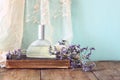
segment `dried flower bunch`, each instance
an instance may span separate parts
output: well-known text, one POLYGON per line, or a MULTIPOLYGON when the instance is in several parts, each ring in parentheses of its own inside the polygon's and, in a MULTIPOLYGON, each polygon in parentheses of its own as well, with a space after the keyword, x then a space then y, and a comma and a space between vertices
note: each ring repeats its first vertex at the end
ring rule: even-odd
POLYGON ((21 55, 25 55, 26 51, 27 50, 18 49, 17 50, 9 51, 6 55, 6 59, 9 60, 13 59, 14 60, 21 60, 23 56, 21 55))
POLYGON ((95 48, 91 48, 85 47, 86 48, 81 48, 80 45, 67 45, 66 40, 61 40, 63 41, 59 42, 59 46, 54 46, 54 50, 51 46, 49 50, 51 54, 57 55, 56 56, 56 58, 61 60, 66 59, 70 60, 70 64, 72 69, 79 68, 80 68, 84 71, 89 71, 93 70, 94 66, 95 68, 95 63, 91 61, 90 60, 90 56, 93 50, 95 50, 95 48))
MULTIPOLYGON (((93 48, 83 47, 83 48, 79 45, 69 45, 67 41, 65 40, 61 40, 63 41, 59 41, 57 46, 56 44, 54 47, 50 46, 49 51, 52 55, 56 55, 56 59, 61 60, 67 59, 70 60, 70 65, 72 69, 79 68, 80 68, 84 71, 92 71, 95 66, 96 66, 94 62, 90 60, 90 56, 91 56, 93 50, 95 50, 95 48, 93 48)), ((19 49, 17 50, 11 51, 11 52, 9 51, 6 56, 8 60, 10 59, 14 59, 19 60, 23 58, 21 57, 24 53, 25 56, 26 51, 24 50, 19 49)))

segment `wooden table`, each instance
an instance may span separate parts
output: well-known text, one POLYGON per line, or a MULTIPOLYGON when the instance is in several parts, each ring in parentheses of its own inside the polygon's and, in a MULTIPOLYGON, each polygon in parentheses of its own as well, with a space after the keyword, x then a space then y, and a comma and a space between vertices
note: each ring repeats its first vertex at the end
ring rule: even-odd
POLYGON ((70 69, 0 69, 0 80, 120 80, 120 62, 96 62, 97 66, 94 71, 90 72, 84 72, 79 69, 74 70, 70 69))

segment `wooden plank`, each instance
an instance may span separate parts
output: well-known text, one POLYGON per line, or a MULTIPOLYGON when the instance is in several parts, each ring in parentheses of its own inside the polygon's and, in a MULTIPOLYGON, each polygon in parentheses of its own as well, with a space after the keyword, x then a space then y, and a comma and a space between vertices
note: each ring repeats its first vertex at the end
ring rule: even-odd
POLYGON ((120 68, 120 62, 118 61, 98 61, 100 62, 96 62, 97 68, 96 66, 96 70, 103 69, 109 69, 107 68, 111 69, 116 68, 120 68))
POLYGON ((91 80, 98 80, 98 78, 93 74, 95 73, 89 72, 85 72, 85 73, 89 78, 91 80))
POLYGON ((70 61, 68 60, 61 60, 47 59, 35 60, 37 59, 33 60, 7 60, 6 63, 6 68, 69 68, 70 66, 70 61))
POLYGON ((79 69, 72 70, 70 69, 42 69, 41 71, 33 69, 0 69, 0 80, 9 80, 7 79, 12 80, 120 80, 120 62, 96 62, 97 66, 94 71, 90 72, 83 72, 79 69))
POLYGON ((99 80, 120 80, 120 72, 119 72, 114 69, 104 69, 106 70, 96 71, 94 73, 97 77, 99 80))
POLYGON ((26 69, 8 69, 5 71, 0 73, 0 80, 40 80, 40 70, 26 69))
POLYGON ((60 70, 56 69, 43 69, 45 70, 41 70, 41 80, 90 80, 87 75, 83 74, 86 73, 81 71, 82 70, 78 70, 64 69, 58 69, 60 70))
POLYGON ((97 77, 99 80, 113 80, 112 76, 109 74, 112 73, 111 70, 102 70, 100 71, 95 71, 94 73, 97 77))
POLYGON ((119 69, 120 67, 118 69, 118 65, 119 67, 120 65, 120 63, 116 62, 97 62, 97 67, 95 71, 93 71, 93 72, 98 79, 101 80, 120 80, 120 73, 119 69))

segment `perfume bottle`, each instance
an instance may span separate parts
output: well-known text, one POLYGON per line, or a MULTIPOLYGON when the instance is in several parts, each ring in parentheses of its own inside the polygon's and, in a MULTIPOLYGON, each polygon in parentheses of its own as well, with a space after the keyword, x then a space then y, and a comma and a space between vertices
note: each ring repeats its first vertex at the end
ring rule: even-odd
POLYGON ((27 50, 26 56, 28 57, 37 58, 55 58, 56 56, 55 55, 51 55, 49 52, 49 47, 50 49, 51 43, 47 40, 45 38, 45 26, 43 25, 39 25, 39 31, 38 31, 39 33, 38 37, 39 39, 30 44, 30 45, 27 50))

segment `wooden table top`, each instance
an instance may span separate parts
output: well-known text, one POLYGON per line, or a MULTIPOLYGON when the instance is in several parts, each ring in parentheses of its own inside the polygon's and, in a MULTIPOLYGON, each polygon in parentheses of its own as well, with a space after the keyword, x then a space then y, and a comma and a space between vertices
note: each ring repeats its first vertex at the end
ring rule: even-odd
POLYGON ((0 80, 120 80, 120 62, 96 62, 97 66, 94 71, 90 72, 84 72, 79 69, 74 70, 70 69, 0 69, 0 80))

